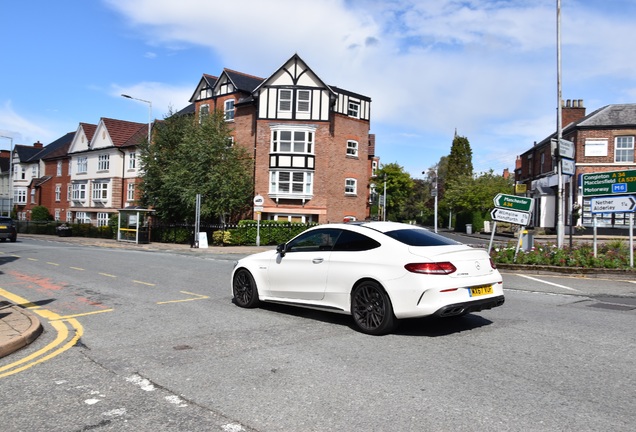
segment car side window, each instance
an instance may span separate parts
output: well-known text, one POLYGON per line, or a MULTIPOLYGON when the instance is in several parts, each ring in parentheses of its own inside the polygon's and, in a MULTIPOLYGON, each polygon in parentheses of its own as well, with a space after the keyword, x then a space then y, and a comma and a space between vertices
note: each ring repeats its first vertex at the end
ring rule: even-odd
POLYGON ((335 244, 334 251, 364 251, 376 248, 380 246, 379 242, 364 235, 354 232, 344 230, 335 244))
POLYGON ((304 252, 327 251, 331 251, 340 234, 340 230, 332 229, 323 229, 319 230, 316 230, 302 234, 287 244, 286 248, 286 252, 304 252))

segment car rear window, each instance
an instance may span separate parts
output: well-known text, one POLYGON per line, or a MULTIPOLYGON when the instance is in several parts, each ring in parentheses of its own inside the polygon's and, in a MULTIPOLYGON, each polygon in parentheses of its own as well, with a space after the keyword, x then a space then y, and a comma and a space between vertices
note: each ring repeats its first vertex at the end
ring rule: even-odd
POLYGON ((403 229, 401 230, 397 230, 385 232, 386 235, 398 241, 411 246, 432 246, 455 245, 462 244, 455 241, 444 237, 438 234, 422 229, 403 229))

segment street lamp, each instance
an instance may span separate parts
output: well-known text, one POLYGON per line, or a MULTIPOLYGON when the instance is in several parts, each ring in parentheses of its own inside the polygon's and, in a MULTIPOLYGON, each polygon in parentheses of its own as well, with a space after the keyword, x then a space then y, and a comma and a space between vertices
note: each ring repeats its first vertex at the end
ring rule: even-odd
MULTIPOLYGON (((437 233, 438 231, 438 175, 438 164, 434 168, 434 187, 431 193, 434 198, 434 232, 437 233)), ((429 174, 426 172, 422 172, 422 174, 429 174)))
POLYGON ((151 139, 151 134, 152 112, 152 102, 147 100, 136 98, 126 94, 121 94, 121 96, 126 98, 135 100, 143 102, 148 104, 149 106, 148 128, 148 142, 150 145, 151 139))
POLYGON ((8 178, 9 186, 9 212, 8 216, 11 217, 11 213, 13 209, 13 137, 6 136, 0 135, 1 138, 5 138, 10 140, 10 145, 9 174, 8 178))

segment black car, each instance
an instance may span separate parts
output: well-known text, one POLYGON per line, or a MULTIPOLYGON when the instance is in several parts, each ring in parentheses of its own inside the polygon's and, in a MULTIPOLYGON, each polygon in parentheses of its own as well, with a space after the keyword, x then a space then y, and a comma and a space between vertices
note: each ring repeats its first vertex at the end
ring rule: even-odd
POLYGON ((14 221, 9 217, 4 216, 0 216, 0 241, 5 242, 7 238, 12 242, 16 242, 17 238, 17 229, 14 221))

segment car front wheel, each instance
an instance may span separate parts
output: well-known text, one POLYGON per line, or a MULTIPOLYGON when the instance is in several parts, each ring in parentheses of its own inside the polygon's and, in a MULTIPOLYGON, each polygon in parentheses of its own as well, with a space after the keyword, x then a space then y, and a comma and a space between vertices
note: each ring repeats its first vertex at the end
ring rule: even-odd
POLYGON ((396 320, 389 297, 378 283, 373 281, 364 281, 356 286, 352 292, 351 305, 351 311, 355 324, 359 330, 365 333, 373 335, 381 335, 389 333, 396 328, 396 320))
POLYGON ((256 284, 250 272, 245 269, 240 269, 235 272, 233 280, 233 294, 235 303, 239 306, 245 308, 253 308, 259 303, 258 292, 256 284))

